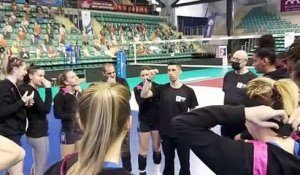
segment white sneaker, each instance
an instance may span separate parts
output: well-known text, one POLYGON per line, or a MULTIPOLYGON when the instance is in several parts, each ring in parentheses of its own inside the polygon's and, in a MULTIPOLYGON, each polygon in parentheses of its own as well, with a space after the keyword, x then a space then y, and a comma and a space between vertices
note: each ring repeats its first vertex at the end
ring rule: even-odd
POLYGON ((139 175, 146 175, 146 173, 147 175, 146 170, 141 170, 143 171, 139 170, 139 175))
POLYGON ((162 175, 161 170, 160 172, 161 165, 159 164, 154 164, 154 175, 162 175))

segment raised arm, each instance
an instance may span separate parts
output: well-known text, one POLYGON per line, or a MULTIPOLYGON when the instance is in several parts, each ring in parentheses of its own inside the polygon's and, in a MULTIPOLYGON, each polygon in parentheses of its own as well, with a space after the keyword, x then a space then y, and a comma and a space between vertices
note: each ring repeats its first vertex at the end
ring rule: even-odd
POLYGON ((144 100, 145 99, 141 97, 141 89, 140 91, 141 86, 140 88, 139 85, 138 86, 134 88, 134 93, 137 104, 140 106, 144 100))
POLYGON ((45 102, 42 101, 40 97, 39 98, 37 94, 34 98, 34 103, 35 101, 34 105, 36 105, 37 109, 43 113, 48 114, 50 112, 52 103, 52 95, 51 88, 45 88, 45 102))
POLYGON ((150 81, 145 81, 145 82, 141 91, 141 97, 144 98, 148 98, 153 97, 153 93, 151 89, 152 85, 152 82, 150 81))
POLYGON ((253 145, 242 141, 236 141, 226 138, 220 136, 209 129, 219 124, 243 124, 246 120, 261 126, 268 127, 279 127, 275 124, 270 122, 265 122, 269 119, 277 116, 284 115, 284 112, 280 110, 274 110, 269 107, 262 106, 250 108, 245 108, 242 106, 209 106, 207 107, 195 109, 191 111, 178 116, 172 120, 172 124, 175 129, 175 136, 188 144, 193 152, 213 171, 217 174, 232 174, 234 171, 237 174, 246 174, 247 170, 253 166, 253 145), (244 167, 236 167, 233 162, 244 162, 244 167))
POLYGON ((151 80, 159 71, 156 69, 152 69, 151 71, 150 69, 150 74, 148 80, 146 81, 145 82, 142 89, 141 93, 141 97, 144 98, 149 98, 154 96, 152 89, 151 91, 152 85, 152 80, 151 80))

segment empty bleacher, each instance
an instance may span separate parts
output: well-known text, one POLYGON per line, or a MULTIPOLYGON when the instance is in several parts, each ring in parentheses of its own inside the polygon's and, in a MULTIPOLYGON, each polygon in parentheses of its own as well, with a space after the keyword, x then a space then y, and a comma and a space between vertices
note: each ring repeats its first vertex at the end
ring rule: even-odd
MULTIPOLYGON (((282 35, 281 37, 277 36, 276 35, 281 35, 290 32, 300 33, 300 26, 289 22, 276 15, 268 13, 264 10, 264 7, 256 7, 251 10, 250 10, 248 14, 243 17, 241 21, 237 27, 237 29, 243 29, 245 35, 246 34, 275 34, 276 37, 275 36, 276 41, 275 45, 276 49, 276 53, 279 53, 284 51, 284 38, 282 35)), ((258 46, 254 44, 253 47, 248 50, 249 52, 249 56, 252 57, 255 50, 258 46)))
MULTIPOLYGON (((44 11, 44 16, 43 21, 39 23, 41 30, 39 44, 37 45, 32 45, 31 40, 31 36, 34 30, 37 15, 36 6, 31 6, 30 15, 30 22, 27 28, 26 39, 16 45, 16 43, 19 27, 21 27, 21 22, 25 14, 23 10, 23 4, 18 4, 18 12, 15 14, 17 18, 15 25, 8 41, 10 46, 14 45, 18 48, 19 52, 25 47, 30 53, 30 59, 25 61, 29 63, 34 63, 45 68, 46 71, 56 71, 73 68, 79 75, 84 73, 85 69, 101 67, 101 65, 107 62, 115 62, 115 55, 117 51, 124 50, 127 52, 128 62, 133 62, 135 55, 132 42, 135 41, 135 37, 139 35, 139 41, 152 41, 155 37, 161 40, 169 40, 178 38, 178 33, 168 26, 166 18, 162 17, 145 15, 136 15, 120 13, 105 12, 97 11, 92 12, 92 16, 93 20, 97 21, 100 27, 101 31, 96 31, 91 35, 86 35, 88 43, 86 44, 82 43, 84 36, 80 30, 70 30, 70 27, 66 31, 66 39, 65 44, 70 45, 77 45, 80 49, 80 57, 75 64, 70 64, 69 59, 66 59, 64 54, 58 52, 57 48, 62 47, 59 43, 59 26, 62 22, 64 17, 57 17, 52 20, 47 13, 47 7, 43 7, 44 11), (53 37, 51 45, 46 47, 53 47, 57 52, 57 56, 55 58, 51 58, 45 50, 40 46, 43 44, 47 34, 47 24, 53 24, 53 37), (106 41, 111 42, 112 34, 108 27, 112 25, 115 29, 116 44, 110 44, 109 50, 106 43, 104 44, 98 41, 102 38, 101 33, 105 33, 106 41), (135 29, 138 26, 144 26, 146 29, 146 33, 136 32, 135 29), (119 31, 120 27, 124 34, 126 44, 121 44, 121 35, 119 31), (96 39, 100 44, 95 48, 96 39), (41 53, 37 55, 37 49, 38 47, 41 53)), ((191 59, 191 54, 195 53, 195 49, 175 43, 169 43, 167 44, 157 44, 158 52, 152 53, 148 50, 151 44, 146 44, 142 46, 137 46, 137 51, 136 55, 139 62, 149 63, 156 62, 165 62, 176 59, 177 60, 187 60, 191 59), (184 49, 176 49, 180 51, 175 52, 175 47, 184 47, 184 49), (146 50, 144 51, 139 51, 139 49, 146 50)), ((1 12, 4 16, 4 22, 0 23, 0 31, 2 34, 12 11, 10 3, 9 2, 1 12)))
POLYGON ((250 11, 241 21, 237 28, 241 28, 244 29, 245 33, 262 33, 262 32, 274 34, 283 34, 287 32, 296 32, 300 33, 300 28, 297 24, 293 24, 280 18, 279 16, 265 12, 265 10, 261 7, 257 7, 250 10, 250 11))

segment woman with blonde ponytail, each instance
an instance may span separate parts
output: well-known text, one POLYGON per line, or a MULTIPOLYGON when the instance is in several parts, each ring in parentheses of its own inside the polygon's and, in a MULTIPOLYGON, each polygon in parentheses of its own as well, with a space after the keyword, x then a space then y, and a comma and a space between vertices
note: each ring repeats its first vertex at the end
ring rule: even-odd
POLYGON ((300 174, 300 140, 299 133, 292 132, 291 126, 283 123, 283 119, 287 119, 297 107, 299 99, 298 87, 291 79, 283 79, 276 81, 269 78, 262 77, 251 80, 246 86, 249 107, 239 106, 209 106, 195 109, 180 115, 173 119, 172 124, 175 129, 174 136, 188 144, 197 157, 203 161, 215 174, 230 175, 234 174, 263 175, 285 175, 300 174), (253 140, 238 141, 229 139, 218 135, 210 130, 214 126, 224 124, 228 125, 237 124, 244 124, 253 138, 253 140))
POLYGON ((2 61, 2 64, 0 76, 0 80, 4 80, 6 75, 8 74, 7 68, 9 63, 9 57, 5 57, 2 61))
MULTIPOLYGON (((31 107, 34 102, 34 92, 30 93, 27 91, 22 95, 19 90, 17 86, 17 82, 22 80, 26 74, 26 65, 25 61, 19 58, 10 56, 3 59, 2 69, 1 71, 4 79, 0 81, 0 135, 3 136, 21 146, 21 137, 25 134, 26 126, 26 108, 31 107)), ((8 171, 10 175, 23 175, 23 162, 22 160, 10 168, 8 171)))
POLYGON ((284 109, 287 114, 291 115, 293 111, 297 108, 298 104, 299 95, 298 94, 298 88, 297 86, 292 80, 288 79, 281 79, 276 81, 272 79, 264 77, 260 77, 253 80, 248 83, 247 88, 247 92, 249 100, 251 104, 247 104, 251 106, 252 106, 256 104, 262 105, 261 104, 270 106, 275 109, 284 109))
POLYGON ((76 121, 76 114, 78 107, 78 99, 82 91, 80 87, 80 81, 76 73, 70 70, 64 70, 58 77, 58 84, 60 87, 59 92, 55 96, 53 101, 54 103, 54 118, 61 120, 60 138, 61 148, 61 154, 62 160, 66 155, 76 153, 78 148, 78 142, 82 136, 82 132, 78 125, 76 121))
POLYGON ((78 118, 80 126, 84 133, 79 146, 78 154, 75 154, 67 156, 61 161, 55 164, 49 169, 46 171, 45 175, 55 175, 59 174, 64 175, 130 175, 119 163, 121 148, 122 143, 131 126, 131 112, 129 102, 130 96, 128 90, 122 85, 102 83, 100 84, 95 84, 91 86, 85 91, 79 99, 79 103, 78 118))

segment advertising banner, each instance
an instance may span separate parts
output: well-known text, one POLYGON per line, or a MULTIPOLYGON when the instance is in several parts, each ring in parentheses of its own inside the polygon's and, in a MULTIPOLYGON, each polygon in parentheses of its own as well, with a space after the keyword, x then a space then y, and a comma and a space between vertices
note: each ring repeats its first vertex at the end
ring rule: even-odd
MULTIPOLYGON (((23 3, 24 5, 25 1, 26 0, 15 0, 16 3, 23 3)), ((12 0, 3 0, 0 2, 12 2, 12 0)))
POLYGON ((300 0, 281 0, 281 12, 285 12, 296 11, 300 11, 300 0))
POLYGON ((35 0, 37 5, 42 6, 57 6, 55 7, 63 6, 63 0, 35 0))
POLYGON ((204 38, 211 38, 212 36, 215 23, 216 17, 214 14, 213 16, 209 17, 208 20, 207 26, 206 26, 204 34, 204 38))
POLYGON ((118 4, 117 6, 117 10, 116 8, 115 11, 129 13, 147 14, 150 14, 152 11, 152 7, 148 6, 132 5, 118 4))
POLYGON ((105 10, 112 11, 113 11, 129 13, 149 14, 151 13, 152 9, 153 8, 149 6, 135 5, 118 4, 116 3, 112 0, 79 0, 79 7, 83 9, 105 10))
POLYGON ((86 34, 92 34, 92 24, 91 15, 90 11, 84 10, 82 12, 81 10, 82 21, 82 25, 84 30, 86 34))
POLYGON ((216 58, 221 58, 222 60, 222 64, 223 66, 227 66, 228 62, 228 59, 227 46, 218 46, 216 52, 216 58))
POLYGON ((109 10, 114 11, 112 10, 116 9, 116 3, 114 1, 110 0, 80 0, 79 3, 80 8, 87 9, 105 10, 109 10))
POLYGON ((284 44, 285 51, 286 49, 287 51, 289 47, 294 43, 295 39, 295 33, 293 32, 288 32, 290 33, 285 33, 284 44))

